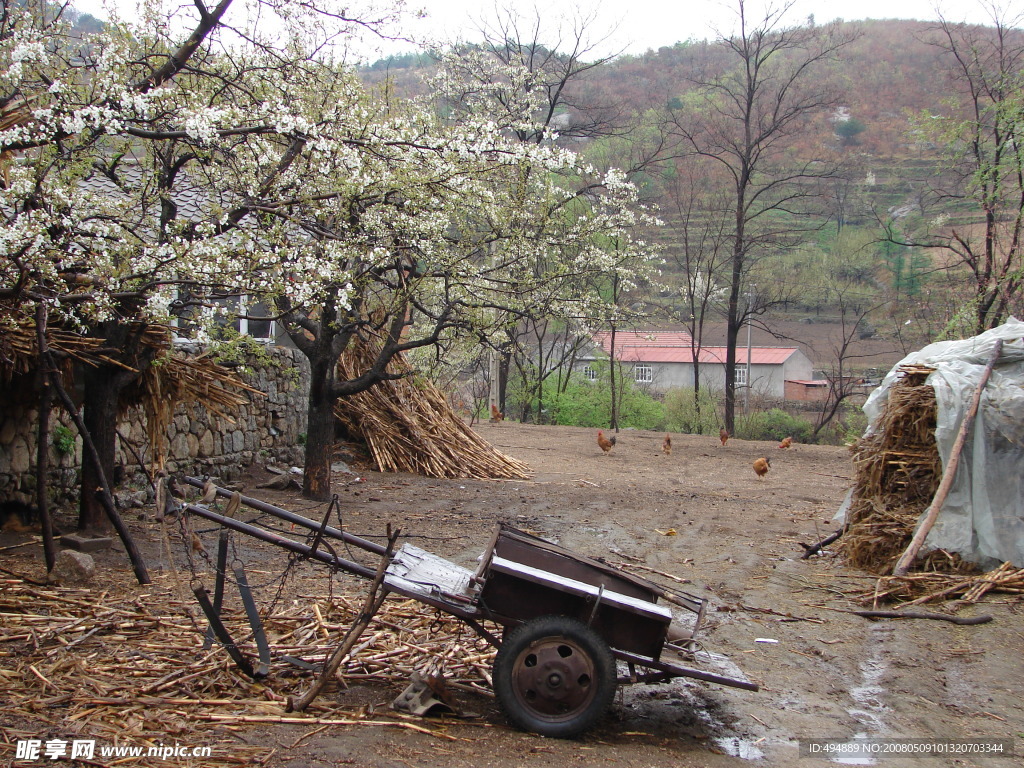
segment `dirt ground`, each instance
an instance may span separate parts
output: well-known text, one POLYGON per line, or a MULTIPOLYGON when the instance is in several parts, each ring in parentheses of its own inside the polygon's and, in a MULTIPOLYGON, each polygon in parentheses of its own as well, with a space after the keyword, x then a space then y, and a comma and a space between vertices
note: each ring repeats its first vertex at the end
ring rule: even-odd
MULTIPOLYGON (((708 599, 711 605, 700 639, 709 650, 722 654, 762 689, 752 692, 682 678, 663 685, 622 685, 609 713, 595 730, 576 740, 548 739, 509 728, 491 698, 466 694, 465 705, 481 717, 444 722, 445 738, 401 729, 330 726, 295 744, 310 728, 304 725, 254 726, 240 738, 275 751, 265 764, 287 768, 353 765, 368 768, 519 768, 652 768, 656 766, 832 766, 828 759, 799 756, 799 742, 810 739, 1016 738, 1018 751, 1024 749, 1021 652, 1024 630, 1021 601, 998 595, 960 611, 962 615, 992 614, 994 621, 970 627, 929 620, 870 620, 847 613, 867 606, 858 598, 875 587, 872 576, 846 568, 831 555, 804 560, 799 542, 814 543, 835 529, 833 517, 852 482, 853 468, 845 448, 799 445, 783 451, 771 443, 675 435, 672 455, 661 453, 662 433, 625 430, 609 456, 598 450, 594 430, 506 423, 477 425, 482 435, 500 450, 529 464, 535 474, 521 481, 438 480, 352 469, 362 478, 338 474, 335 483, 348 531, 379 537, 389 522, 418 546, 472 568, 498 521, 504 521, 585 555, 633 567, 636 574, 679 587, 667 575, 687 580, 682 589, 708 599), (751 465, 761 455, 772 459, 772 470, 760 480, 751 465)), ((292 494, 255 488, 269 473, 249 477, 243 492, 318 519, 323 510, 292 494)), ((929 758, 925 766, 1012 766, 1019 758, 955 756, 929 758)), ((358 693, 383 717, 401 687, 367 683, 358 693)), ((129 571, 123 552, 102 557, 103 567, 129 571)), ((886 757, 882 766, 922 765, 920 758, 886 757)), ((284 555, 273 549, 263 556, 265 568, 284 555)))

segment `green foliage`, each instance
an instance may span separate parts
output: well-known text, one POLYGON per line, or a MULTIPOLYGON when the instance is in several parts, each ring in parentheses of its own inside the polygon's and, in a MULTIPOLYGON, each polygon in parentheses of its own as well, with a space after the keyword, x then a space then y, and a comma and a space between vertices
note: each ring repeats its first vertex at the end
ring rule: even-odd
MULTIPOLYGON (((210 347, 214 360, 221 365, 234 366, 242 366, 241 370, 246 373, 251 372, 248 366, 273 369, 282 367, 280 361, 271 354, 266 344, 256 340, 250 336, 241 334, 235 329, 229 326, 222 326, 219 330, 218 337, 210 342, 210 347)), ((298 372, 296 368, 295 375, 297 380, 298 372)))
POLYGON ((716 434, 721 426, 719 411, 719 394, 704 387, 696 393, 693 388, 673 388, 666 393, 664 400, 667 421, 666 426, 667 431, 689 434, 716 434))
MULTIPOLYGON (((550 422, 559 425, 607 428, 611 419, 611 407, 610 388, 604 383, 575 380, 562 392, 546 391, 544 398, 550 422)), ((666 428, 665 406, 646 393, 627 383, 619 409, 619 427, 626 428, 660 430, 666 428)))
POLYGON ((915 298, 921 295, 927 275, 931 270, 931 262, 928 256, 918 251, 912 251, 905 247, 887 242, 882 245, 883 251, 882 256, 884 267, 890 276, 893 291, 897 296, 915 298))
POLYGON ((780 409, 775 408, 764 412, 757 412, 737 418, 735 437, 748 440, 780 440, 788 436, 792 436, 795 442, 809 442, 813 432, 813 427, 811 423, 803 419, 791 415, 780 409))
POLYGON ((861 408, 856 406, 852 406, 843 409, 840 418, 835 422, 836 426, 833 432, 839 438, 838 442, 845 445, 851 445, 864 434, 868 426, 868 418, 861 408))
POLYGON ((865 124, 856 118, 852 117, 846 120, 838 122, 835 127, 835 133, 841 140, 842 146, 852 146, 861 143, 857 136, 866 130, 865 124))
POLYGON ((61 456, 69 456, 73 454, 75 449, 75 433, 68 427, 64 425, 57 425, 52 431, 51 435, 52 443, 57 452, 61 456))

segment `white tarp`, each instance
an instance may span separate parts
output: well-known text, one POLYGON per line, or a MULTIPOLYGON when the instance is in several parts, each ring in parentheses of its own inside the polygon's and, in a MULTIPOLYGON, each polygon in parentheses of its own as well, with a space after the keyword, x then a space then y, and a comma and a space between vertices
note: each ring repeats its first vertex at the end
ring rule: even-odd
POLYGON ((925 381, 934 388, 937 401, 937 425, 935 435, 942 463, 945 468, 963 418, 970 405, 977 384, 998 339, 1003 339, 1003 350, 983 393, 976 421, 963 448, 953 486, 921 551, 937 548, 959 553, 962 557, 986 569, 1008 561, 1018 568, 1024 567, 1024 322, 1011 317, 1005 324, 967 340, 934 343, 906 357, 892 369, 864 405, 871 432, 887 400, 889 388, 899 376, 899 367, 916 363, 936 368, 925 381))

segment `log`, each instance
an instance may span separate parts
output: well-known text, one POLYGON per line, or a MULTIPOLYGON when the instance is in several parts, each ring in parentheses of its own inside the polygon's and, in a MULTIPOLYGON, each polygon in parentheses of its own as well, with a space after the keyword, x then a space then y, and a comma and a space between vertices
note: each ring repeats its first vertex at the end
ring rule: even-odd
POLYGON ((997 338, 987 364, 981 375, 969 408, 963 419, 938 488, 921 524, 915 533, 910 543, 895 565, 892 575, 899 576, 906 575, 938 516, 940 509, 952 486, 964 444, 977 413, 984 388, 997 360, 1001 356, 1002 340, 997 338))
POLYGON ((988 623, 994 618, 990 615, 985 615, 973 617, 962 617, 939 613, 929 612, 910 612, 875 610, 850 611, 856 615, 868 618, 896 618, 900 619, 907 618, 941 620, 960 625, 975 625, 988 623))

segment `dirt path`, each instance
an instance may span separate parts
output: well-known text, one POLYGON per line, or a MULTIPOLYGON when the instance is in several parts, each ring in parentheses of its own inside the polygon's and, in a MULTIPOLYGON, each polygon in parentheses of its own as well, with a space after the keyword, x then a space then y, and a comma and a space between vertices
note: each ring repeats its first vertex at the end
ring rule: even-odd
MULTIPOLYGON (((624 431, 610 455, 600 453, 593 430, 501 424, 477 427, 498 448, 529 463, 536 473, 528 482, 441 481, 370 474, 365 485, 348 486, 344 500, 353 526, 368 529, 387 520, 422 538, 420 545, 470 567, 483 549, 495 521, 507 521, 584 554, 642 566, 691 581, 685 588, 712 601, 704 642, 710 650, 724 654, 763 688, 757 693, 681 680, 658 686, 624 686, 604 725, 580 741, 560 742, 508 730, 494 707, 483 701, 485 727, 455 725, 450 732, 466 742, 444 743, 411 735, 338 733, 319 739, 286 765, 330 764, 341 756, 359 765, 470 766, 609 766, 793 764, 800 740, 865 736, 885 739, 1014 737, 1024 714, 1019 695, 1022 674, 1018 662, 1024 626, 1017 600, 966 610, 993 613, 997 620, 982 626, 962 626, 930 621, 871 621, 843 612, 864 607, 852 597, 873 587, 873 579, 825 557, 804 561, 798 542, 813 543, 834 530, 833 517, 851 484, 853 469, 846 448, 798 445, 782 451, 773 443, 730 440, 724 448, 715 437, 675 436, 672 455, 661 453, 662 433, 624 431), (772 469, 763 480, 754 475, 751 463, 761 455, 772 459, 772 469)), ((930 758, 928 765, 976 765, 974 758, 930 758)), ((1012 758, 986 758, 976 764, 994 767, 1016 765, 1012 758)), ((883 765, 920 764, 918 759, 890 758, 883 765)), ((829 765, 827 760, 803 758, 800 766, 829 765)))
MULTIPOLYGON (((672 455, 661 453, 662 433, 623 431, 609 456, 598 450, 594 430, 503 424, 478 426, 483 436, 505 452, 527 462, 536 472, 529 480, 506 482, 442 480, 364 472, 362 483, 341 475, 336 484, 348 531, 379 536, 390 522, 421 547, 471 567, 498 521, 506 521, 583 554, 646 569, 636 572, 667 584, 667 574, 689 581, 681 588, 707 598, 712 605, 702 639, 708 649, 724 655, 762 689, 755 693, 682 679, 668 684, 622 686, 610 712, 595 731, 573 742, 547 739, 508 728, 491 699, 467 694, 464 705, 482 715, 477 720, 448 723, 441 737, 387 728, 332 726, 293 744, 312 729, 306 725, 251 728, 238 733, 237 739, 277 750, 266 764, 291 768, 348 765, 370 768, 604 767, 796 765, 806 768, 835 764, 820 758, 797 758, 800 740, 865 736, 885 739, 1015 737, 1023 750, 1020 651, 1024 637, 1021 601, 998 596, 961 614, 991 613, 996 620, 976 627, 930 621, 871 621, 846 612, 864 607, 854 596, 872 590, 873 579, 827 557, 802 560, 799 542, 814 543, 836 528, 831 520, 850 486, 853 469, 845 448, 798 445, 783 451, 770 443, 675 435, 672 455), (760 480, 751 465, 761 455, 772 459, 772 470, 760 480)), ((367 704, 384 713, 401 688, 369 684, 329 694, 340 705, 367 704)), ((244 491, 315 518, 322 514, 294 494, 258 491, 258 476, 244 491)), ((974 765, 998 768, 1019 764, 1011 756, 978 758, 960 755, 928 759, 928 767, 974 765)), ((884 768, 922 765, 921 760, 901 757, 879 761, 884 768)))

